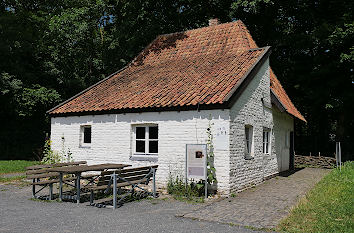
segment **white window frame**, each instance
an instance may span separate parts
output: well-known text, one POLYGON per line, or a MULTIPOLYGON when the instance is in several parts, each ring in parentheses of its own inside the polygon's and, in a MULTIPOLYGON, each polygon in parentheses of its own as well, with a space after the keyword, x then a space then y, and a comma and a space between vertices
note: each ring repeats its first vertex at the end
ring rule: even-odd
POLYGON ((81 125, 80 128, 80 147, 91 147, 92 141, 92 125, 81 125), (89 143, 85 143, 84 140, 84 132, 85 128, 91 128, 91 142, 89 143))
POLYGON ((244 130, 245 135, 244 139, 245 143, 245 157, 246 159, 250 159, 253 158, 254 154, 254 139, 253 126, 251 125, 245 125, 244 130), (248 134, 249 132, 248 139, 247 141, 247 133, 246 129, 248 129, 248 134))
POLYGON ((285 148, 290 148, 290 131, 286 130, 285 133, 285 148))
POLYGON ((271 154, 271 129, 267 128, 265 128, 263 129, 262 150, 263 154, 267 154, 267 155, 271 154), (264 140, 267 139, 266 141, 264 140), (265 136, 266 134, 266 138, 265 136))
POLYGON ((149 131, 150 127, 157 127, 158 131, 159 132, 158 124, 136 124, 136 125, 132 125, 133 129, 133 133, 132 150, 134 155, 141 155, 156 156, 159 154, 157 153, 150 153, 149 150, 149 142, 152 141, 157 141, 158 150, 159 152, 159 133, 158 134, 157 139, 149 139, 149 131), (145 127, 145 139, 140 139, 136 139, 136 131, 138 127, 145 127), (136 142, 137 140, 140 141, 145 141, 145 152, 137 152, 136 149, 136 142))

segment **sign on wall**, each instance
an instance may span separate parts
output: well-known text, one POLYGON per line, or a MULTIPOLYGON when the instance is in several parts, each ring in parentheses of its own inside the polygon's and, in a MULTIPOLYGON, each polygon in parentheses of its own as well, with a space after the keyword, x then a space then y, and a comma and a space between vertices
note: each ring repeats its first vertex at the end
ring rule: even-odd
POLYGON ((206 166, 207 162, 207 145, 205 144, 186 144, 186 178, 189 179, 194 179, 198 180, 199 179, 206 180, 207 172, 206 166))
POLYGON ((226 126, 220 125, 221 126, 216 126, 213 128, 214 132, 213 133, 214 145, 214 149, 219 150, 227 150, 229 147, 229 140, 228 133, 229 135, 228 129, 226 126))

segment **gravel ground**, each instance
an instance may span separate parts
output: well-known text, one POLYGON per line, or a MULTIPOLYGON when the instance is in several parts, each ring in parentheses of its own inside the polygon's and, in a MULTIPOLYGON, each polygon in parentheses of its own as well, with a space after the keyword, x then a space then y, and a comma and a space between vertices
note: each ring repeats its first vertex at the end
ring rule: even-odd
POLYGON ((5 178, 7 178, 19 176, 23 176, 26 174, 24 173, 7 173, 5 174, 0 174, 0 177, 5 178))
POLYGON ((67 202, 60 203, 55 201, 50 202, 30 200, 31 196, 31 187, 22 185, 18 184, 0 184, 0 232, 89 232, 191 232, 231 232, 254 233, 255 231, 238 226, 234 226, 212 222, 202 221, 186 218, 176 217, 183 213, 192 211, 201 207, 201 205, 189 204, 172 200, 146 200, 129 203, 118 209, 114 210, 107 208, 98 208, 87 206, 87 203, 78 204, 67 202))

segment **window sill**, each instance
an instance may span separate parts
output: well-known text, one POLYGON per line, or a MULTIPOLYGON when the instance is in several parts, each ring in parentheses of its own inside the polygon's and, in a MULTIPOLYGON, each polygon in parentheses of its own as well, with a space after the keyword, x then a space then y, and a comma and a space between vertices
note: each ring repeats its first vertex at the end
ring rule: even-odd
POLYGON ((84 145, 80 145, 79 148, 83 148, 90 149, 91 147, 91 145, 90 144, 86 144, 84 145))
POLYGON ((255 158, 251 155, 246 154, 245 157, 244 155, 245 160, 252 160, 255 158))
POLYGON ((156 154, 134 154, 128 158, 132 161, 142 161, 157 162, 158 160, 158 155, 156 154))

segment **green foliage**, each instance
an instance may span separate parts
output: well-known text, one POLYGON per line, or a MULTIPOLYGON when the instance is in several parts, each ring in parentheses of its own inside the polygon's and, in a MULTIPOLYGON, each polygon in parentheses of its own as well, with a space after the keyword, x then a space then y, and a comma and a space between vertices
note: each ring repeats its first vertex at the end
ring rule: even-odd
POLYGON ((43 149, 43 157, 41 162, 45 164, 51 164, 67 162, 73 162, 72 155, 70 148, 66 154, 64 148, 61 152, 53 151, 51 148, 51 140, 49 139, 48 138, 45 142, 43 149))
POLYGON ((213 138, 212 131, 211 115, 210 118, 208 127, 207 132, 208 137, 207 144, 207 181, 209 185, 215 184, 217 182, 216 175, 216 170, 214 166, 214 151, 213 138))
POLYGON ((0 94, 3 95, 7 95, 15 93, 22 87, 22 83, 21 80, 15 79, 14 76, 9 74, 5 72, 2 72, 0 75, 0 94))
POLYGON ((33 116, 37 110, 45 111, 47 109, 60 101, 60 96, 56 90, 50 89, 45 88, 38 85, 34 85, 33 88, 24 88, 23 91, 19 97, 18 95, 18 106, 17 104, 18 109, 17 111, 19 116, 25 117, 26 116, 33 116))
POLYGON ((340 172, 339 169, 334 169, 326 176, 307 194, 305 198, 300 201, 297 207, 292 210, 290 216, 283 220, 278 227, 278 230, 285 232, 354 232, 354 226, 353 222, 354 214, 354 200, 353 196, 354 190, 354 162, 345 162, 340 172))
POLYGON ((175 199, 180 200, 194 202, 202 202, 203 199, 199 197, 203 196, 204 192, 204 184, 200 182, 196 183, 192 182, 192 183, 186 185, 185 181, 179 176, 174 177, 170 174, 167 186, 167 189, 168 193, 172 195, 175 199))
POLYGON ((34 161, 16 160, 0 160, 0 174, 13 173, 25 172, 26 168, 26 167, 38 164, 40 163, 38 161, 34 161))

